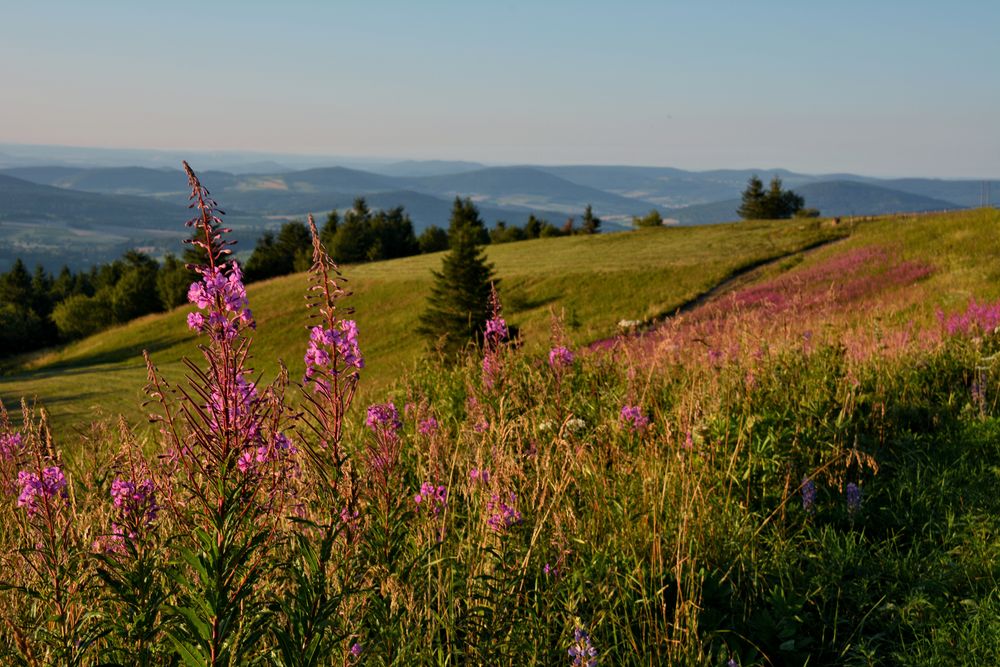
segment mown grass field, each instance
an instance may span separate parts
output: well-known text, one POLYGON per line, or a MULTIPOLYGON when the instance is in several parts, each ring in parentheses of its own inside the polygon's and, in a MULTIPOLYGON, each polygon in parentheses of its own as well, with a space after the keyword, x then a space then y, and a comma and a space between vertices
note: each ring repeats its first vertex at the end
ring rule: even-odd
MULTIPOLYGON (((520 328, 527 346, 539 349, 547 343, 551 308, 564 313, 573 344, 582 344, 615 334, 619 320, 648 320, 670 312, 744 268, 847 235, 847 230, 821 222, 783 221, 654 230, 538 240, 487 247, 488 257, 495 265, 507 318, 520 328)), ((30 361, 23 371, 0 378, 0 398, 10 405, 22 396, 44 403, 59 431, 67 432, 99 415, 125 414, 133 423, 142 422, 140 403, 146 370, 140 353, 146 348, 168 377, 181 378, 181 357, 198 355, 185 323, 188 306, 171 313, 146 317, 101 333, 30 361)), ((434 254, 342 268, 354 295, 350 301, 363 338, 366 363, 362 393, 373 398, 428 355, 429 344, 414 333, 442 255, 434 254)), ((276 359, 285 360, 293 379, 301 377, 306 340, 305 273, 254 284, 249 289, 250 304, 260 325, 254 344, 259 371, 269 378, 277 372, 276 359)))

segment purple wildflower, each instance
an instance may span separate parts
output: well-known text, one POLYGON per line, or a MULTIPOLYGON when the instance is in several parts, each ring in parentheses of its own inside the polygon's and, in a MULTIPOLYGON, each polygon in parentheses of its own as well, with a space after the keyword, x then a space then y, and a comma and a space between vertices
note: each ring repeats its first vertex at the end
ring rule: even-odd
POLYGON ((489 484, 490 478, 490 473, 489 469, 483 468, 484 469, 474 468, 470 470, 469 475, 471 481, 480 483, 484 485, 489 484))
POLYGON ((20 433, 14 432, 0 434, 0 460, 9 460, 15 458, 21 449, 22 443, 22 437, 20 433))
POLYGON ((137 483, 117 478, 113 481, 110 493, 115 507, 123 517, 135 517, 145 524, 149 524, 156 519, 159 508, 155 499, 155 488, 152 479, 146 479, 137 483))
POLYGON ((359 642, 354 642, 351 646, 349 650, 351 657, 355 659, 359 658, 363 651, 362 647, 359 642))
MULTIPOLYGON (((188 300, 199 308, 209 312, 208 327, 211 331, 212 336, 227 340, 234 338, 241 326, 255 328, 251 312, 247 308, 248 304, 246 290, 242 280, 242 273, 237 262, 231 262, 228 276, 221 271, 226 265, 211 267, 202 267, 197 269, 201 274, 201 280, 190 285, 188 292, 188 300)), ((188 318, 188 327, 200 331, 205 329, 205 319, 201 313, 192 313, 188 318)))
POLYGON ((430 512, 433 516, 437 516, 447 503, 447 488, 443 486, 436 486, 432 483, 426 482, 421 485, 420 491, 414 497, 414 502, 417 506, 418 511, 423 508, 430 512))
POLYGON ((568 650, 568 654, 573 660, 571 664, 575 667, 597 667, 598 663, 597 656, 597 650, 593 646, 588 633, 581 626, 574 629, 574 639, 572 645, 568 650))
POLYGON ((845 495, 849 513, 852 515, 856 514, 861 509, 862 501, 862 492, 860 488, 857 484, 851 482, 846 485, 845 495))
POLYGON ((574 363, 574 353, 564 346, 558 346, 550 350, 549 355, 549 363, 550 367, 557 369, 569 367, 574 363))
POLYGON ((46 498, 53 499, 58 496, 66 497, 66 488, 67 482, 63 473, 59 467, 52 466, 44 469, 40 477, 36 472, 28 471, 19 471, 18 476, 18 483, 21 488, 17 503, 17 507, 24 507, 30 517, 42 512, 41 504, 46 498))
POLYGON ((336 328, 328 329, 318 326, 311 328, 310 341, 304 358, 306 365, 305 379, 315 381, 317 389, 327 386, 325 381, 313 378, 317 373, 324 375, 337 375, 346 370, 353 369, 359 370, 364 368, 364 360, 358 344, 358 330, 355 320, 339 320, 336 328))
POLYGON ((402 427, 402 423, 399 417, 398 412, 392 401, 384 404, 373 404, 367 408, 366 424, 373 432, 390 432, 394 433, 402 427))
POLYGON ((242 452, 237 462, 238 469, 244 473, 255 473, 258 467, 270 463, 284 460, 298 453, 297 449, 287 436, 282 433, 277 433, 271 446, 263 445, 248 448, 242 452))
POLYGON ((801 485, 802 505, 804 510, 808 513, 813 513, 815 510, 814 506, 816 497, 816 490, 815 483, 806 476, 804 476, 801 485))
POLYGON ((429 418, 422 420, 418 423, 418 432, 423 435, 432 435, 437 432, 439 425, 437 421, 434 417, 429 417, 429 418))
POLYGON ((508 329, 505 321, 502 317, 496 316, 486 321, 485 337, 492 342, 497 342, 508 339, 508 329))
POLYGON ((509 500, 509 504, 500 498, 499 494, 493 494, 487 504, 486 508, 491 514, 488 518, 487 522, 491 529, 497 532, 502 531, 515 525, 522 521, 522 514, 515 508, 516 500, 516 495, 513 491, 508 494, 509 500))
POLYGON ((187 322, 189 329, 200 332, 203 328, 205 323, 205 319, 201 312, 190 312, 187 317, 187 322))
POLYGON ((630 405, 626 405, 621 408, 619 417, 619 421, 623 428, 627 428, 634 432, 644 432, 649 425, 650 421, 642 412, 640 406, 630 405))

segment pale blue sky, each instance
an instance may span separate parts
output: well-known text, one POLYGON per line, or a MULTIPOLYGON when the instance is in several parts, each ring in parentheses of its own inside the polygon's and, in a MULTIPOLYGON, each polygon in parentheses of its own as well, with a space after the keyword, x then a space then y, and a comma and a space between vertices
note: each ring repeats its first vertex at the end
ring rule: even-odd
POLYGON ((540 2, 285 2, 44 2, 0 2, 0 142, 176 149, 229 149, 410 158, 470 159, 495 163, 649 164, 687 168, 783 167, 810 172, 850 171, 869 174, 1000 177, 1000 2, 776 2, 540 2))

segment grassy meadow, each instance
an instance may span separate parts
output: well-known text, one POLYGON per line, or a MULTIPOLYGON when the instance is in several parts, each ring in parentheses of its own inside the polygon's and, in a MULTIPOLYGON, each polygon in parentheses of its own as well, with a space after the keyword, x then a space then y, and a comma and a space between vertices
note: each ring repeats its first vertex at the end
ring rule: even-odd
MULTIPOLYGON (((566 313, 568 339, 578 345, 616 334, 619 320, 650 320, 670 312, 742 269, 844 236, 846 232, 823 223, 762 222, 545 239, 486 247, 489 259, 495 266, 508 320, 520 327, 526 346, 539 350, 548 338, 550 309, 566 313)), ((143 421, 139 404, 146 373, 141 351, 146 348, 164 372, 180 374, 182 357, 194 355, 194 337, 186 327, 186 307, 167 314, 145 317, 27 361, 22 367, 0 377, 0 398, 9 404, 25 397, 43 402, 59 429, 70 429, 99 413, 110 417, 122 412, 134 423, 143 421)), ((343 268, 361 334, 365 337, 366 370, 360 392, 374 398, 426 357, 430 345, 414 333, 442 255, 432 254, 343 268)), ((297 274, 249 286, 251 305, 260 327, 254 342, 255 365, 266 378, 278 373, 277 359, 285 361, 293 378, 301 378, 306 341, 305 274, 297 274)))
MULTIPOLYGON (((1000 472, 1000 265, 1000 211, 978 210, 942 215, 886 217, 850 224, 784 221, 541 240, 491 247, 507 323, 519 326, 523 346, 496 338, 458 361, 438 362, 413 332, 440 255, 345 267, 365 360, 357 391, 344 348, 313 339, 311 367, 334 369, 299 390, 308 338, 302 294, 312 278, 299 274, 250 287, 247 295, 258 324, 247 359, 243 332, 231 340, 189 333, 183 320, 194 306, 132 323, 31 360, 0 383, 9 418, 0 417, 0 480, 8 494, 0 505, 0 663, 98 665, 923 665, 986 664, 1000 654, 1000 496, 994 493, 1000 472), (145 347, 174 387, 140 410, 147 369, 135 356, 145 347), (690 307, 638 336, 614 336, 620 319, 655 320, 687 303, 690 307), (53 420, 15 409, 22 393, 45 405, 53 420), (156 429, 132 428, 146 410, 161 415, 156 429), (270 381, 285 358, 292 384, 270 381), (121 411, 127 420, 92 423, 121 411)), ((330 312, 318 322, 340 346, 347 331, 330 312)))

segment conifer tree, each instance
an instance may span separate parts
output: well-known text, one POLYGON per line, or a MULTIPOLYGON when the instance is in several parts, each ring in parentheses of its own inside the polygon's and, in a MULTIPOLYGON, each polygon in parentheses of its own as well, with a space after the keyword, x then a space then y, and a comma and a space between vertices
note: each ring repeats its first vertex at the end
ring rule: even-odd
POLYGON ((601 219, 593 214, 592 206, 587 204, 581 223, 581 232, 587 234, 593 234, 600 231, 601 219))
POLYGON ((748 220, 766 218, 764 208, 766 196, 762 182, 758 176, 754 173, 749 180, 746 188, 743 192, 741 198, 742 204, 737 210, 737 214, 742 218, 748 220))
POLYGON ((493 265, 487 262, 480 246, 487 232, 476 208, 469 199, 463 200, 456 198, 453 206, 448 234, 451 246, 450 252, 444 257, 441 272, 435 272, 429 306, 420 319, 419 332, 436 342, 440 341, 445 352, 455 352, 470 341, 481 342, 486 321, 489 317, 491 284, 494 280, 493 265))

